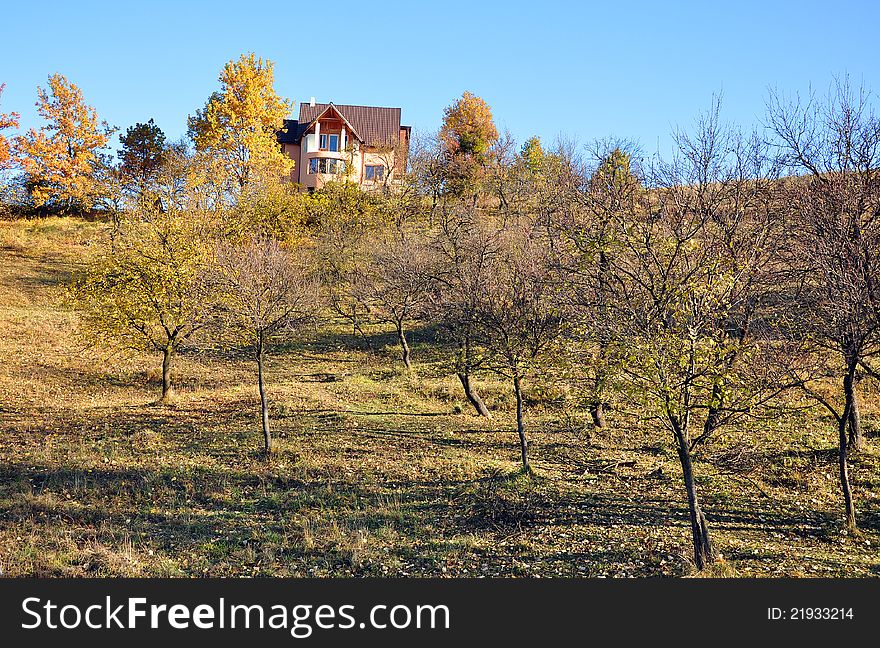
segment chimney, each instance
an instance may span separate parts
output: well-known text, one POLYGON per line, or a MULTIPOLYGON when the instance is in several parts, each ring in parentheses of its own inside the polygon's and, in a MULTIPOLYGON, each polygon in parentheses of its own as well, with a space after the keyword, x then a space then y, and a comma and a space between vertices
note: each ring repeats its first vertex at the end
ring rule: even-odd
POLYGON ((314 96, 312 96, 309 103, 310 107, 315 107, 316 104, 316 100, 314 96))

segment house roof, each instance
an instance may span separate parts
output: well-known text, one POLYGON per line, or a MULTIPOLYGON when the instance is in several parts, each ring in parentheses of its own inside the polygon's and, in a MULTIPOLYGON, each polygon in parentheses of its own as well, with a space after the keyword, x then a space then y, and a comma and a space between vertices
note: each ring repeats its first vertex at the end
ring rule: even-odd
POLYGON ((355 130, 355 134, 367 145, 394 144, 400 136, 400 123, 401 109, 397 108, 317 103, 313 106, 304 102, 300 107, 299 120, 285 120, 286 133, 279 133, 279 141, 283 143, 298 143, 313 122, 332 106, 349 124, 355 130))
POLYGON ((290 120, 284 119, 284 126, 285 130, 277 132, 277 138, 280 143, 289 143, 293 144, 299 142, 310 124, 308 123, 302 124, 297 121, 299 120, 290 120))

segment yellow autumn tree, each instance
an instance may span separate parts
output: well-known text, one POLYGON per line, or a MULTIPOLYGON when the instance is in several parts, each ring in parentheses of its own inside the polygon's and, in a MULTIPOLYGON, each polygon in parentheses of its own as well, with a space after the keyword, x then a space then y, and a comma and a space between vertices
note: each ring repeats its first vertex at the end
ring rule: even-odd
POLYGON ((443 152, 439 173, 443 180, 446 191, 456 195, 472 194, 476 200, 477 187, 484 173, 491 149, 500 136, 494 123, 490 107, 482 98, 465 91, 459 99, 445 109, 443 124, 439 132, 440 145, 443 152))
MULTIPOLYGON (((8 140, 3 136, 2 131, 6 129, 18 127, 18 123, 19 115, 15 112, 7 114, 0 112, 0 172, 6 169, 10 166, 12 159, 10 147, 8 140)), ((0 84, 0 97, 1 97, 6 84, 0 84)))
POLYGON ((81 313, 82 332, 89 342, 116 350, 133 349, 162 355, 162 402, 173 396, 172 366, 177 354, 205 325, 205 295, 200 288, 209 249, 214 239, 210 215, 194 209, 179 211, 174 206, 164 209, 154 205, 140 205, 122 218, 112 244, 98 247, 94 257, 88 260, 85 271, 70 287, 66 302, 81 313))
POLYGON ((49 89, 38 88, 37 112, 49 123, 38 130, 30 129, 27 134, 14 139, 18 159, 26 175, 34 204, 38 207, 50 204, 65 212, 90 209, 102 193, 102 186, 98 176, 98 168, 101 161, 100 151, 106 146, 115 129, 99 119, 95 110, 85 103, 81 90, 64 76, 58 73, 49 76, 49 89))
POLYGON ((217 177, 226 183, 230 191, 237 193, 259 178, 267 174, 279 176, 289 173, 294 161, 283 154, 277 140, 277 134, 283 127, 285 117, 292 110, 292 104, 274 91, 274 64, 250 53, 226 64, 219 78, 221 89, 211 95, 204 108, 189 118, 190 135, 198 151, 208 153, 215 162, 217 177))
POLYGON ((494 124, 491 109, 487 103, 480 97, 465 91, 460 99, 445 109, 443 125, 440 131, 440 137, 448 152, 454 154, 458 153, 479 156, 485 155, 498 138, 499 134, 494 124))

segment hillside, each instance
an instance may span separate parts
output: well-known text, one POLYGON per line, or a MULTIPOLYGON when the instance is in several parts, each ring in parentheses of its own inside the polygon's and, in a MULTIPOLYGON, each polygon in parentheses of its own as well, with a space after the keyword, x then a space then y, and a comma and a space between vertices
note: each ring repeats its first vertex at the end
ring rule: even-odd
MULTIPOLYGON (((60 305, 65 286, 106 226, 77 219, 0 221, 0 552, 3 575, 100 576, 351 576, 676 576, 690 573, 687 507, 674 450, 632 413, 612 411, 610 431, 596 435, 587 424, 588 417, 567 405, 558 386, 530 384, 528 412, 535 477, 520 475, 511 390, 490 376, 479 376, 480 388, 494 414, 490 422, 473 416, 456 380, 431 353, 428 330, 414 334, 414 376, 402 372, 391 330, 371 330, 378 351, 364 352, 342 324, 326 323, 306 343, 277 349, 269 358, 269 385, 278 451, 270 465, 262 458, 255 366, 248 358, 186 352, 177 366, 177 398, 171 405, 157 405, 158 358, 86 347, 76 334, 76 315, 60 305)), ((766 423, 760 432, 728 432, 702 451, 695 469, 704 488, 704 509, 724 560, 716 574, 744 576, 880 576, 880 401, 875 386, 865 384, 864 419, 869 447, 851 462, 862 532, 856 538, 841 533, 834 430, 829 418, 817 409, 766 423)))

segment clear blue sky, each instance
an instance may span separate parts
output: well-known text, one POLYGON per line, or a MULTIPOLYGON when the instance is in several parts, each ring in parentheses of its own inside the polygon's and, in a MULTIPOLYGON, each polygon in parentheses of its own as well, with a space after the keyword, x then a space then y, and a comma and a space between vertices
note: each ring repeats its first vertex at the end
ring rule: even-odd
POLYGON ((723 91, 725 118, 750 126, 759 120, 769 85, 801 93, 811 85, 825 91, 834 74, 847 74, 880 94, 879 3, 872 0, 689 2, 460 1, 258 2, 33 2, 6 2, 0 16, 0 83, 7 83, 0 110, 21 112, 23 128, 39 125, 34 107, 37 85, 44 85, 50 72, 59 71, 80 86, 101 117, 122 128, 153 117, 172 139, 185 134, 186 119, 218 86, 217 75, 225 62, 248 50, 276 62, 276 90, 293 101, 322 101, 403 107, 403 122, 425 130, 438 128, 444 107, 468 89, 490 103, 497 123, 521 141, 535 133, 551 143, 560 133, 582 142, 611 135, 635 139, 649 152, 667 147, 670 127, 690 124, 697 112, 708 107, 713 92, 723 91))

